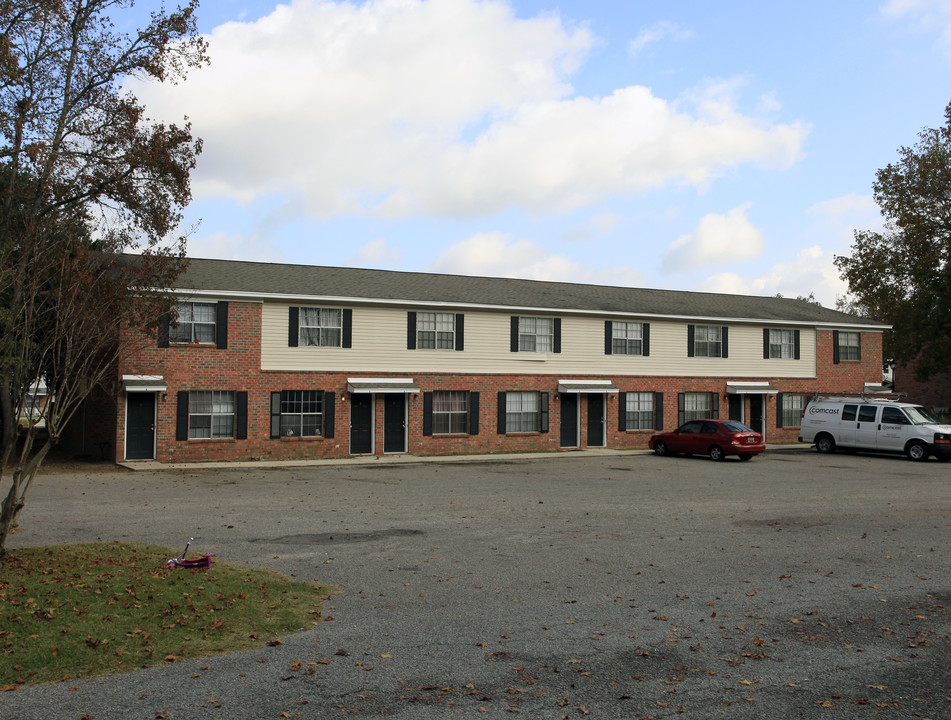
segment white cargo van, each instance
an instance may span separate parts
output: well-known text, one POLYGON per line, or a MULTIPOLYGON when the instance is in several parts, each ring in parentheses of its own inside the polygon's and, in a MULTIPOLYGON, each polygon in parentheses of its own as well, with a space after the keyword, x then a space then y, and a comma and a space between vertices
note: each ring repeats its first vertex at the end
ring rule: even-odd
POLYGON ((926 409, 919 405, 886 400, 863 398, 821 397, 810 401, 806 406, 801 423, 799 442, 813 443, 819 453, 832 453, 838 448, 905 453, 910 460, 924 461, 931 455, 942 461, 951 460, 951 426, 942 424, 926 409))

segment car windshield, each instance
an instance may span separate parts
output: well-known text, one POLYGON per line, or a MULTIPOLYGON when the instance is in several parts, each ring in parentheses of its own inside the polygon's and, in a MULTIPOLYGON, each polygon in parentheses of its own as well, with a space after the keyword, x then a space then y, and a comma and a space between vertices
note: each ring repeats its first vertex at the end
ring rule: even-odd
POLYGON ((752 429, 738 422, 732 421, 723 423, 723 427, 729 431, 735 433, 750 432, 754 432, 752 429))
POLYGON ((917 425, 932 424, 939 424, 940 422, 930 411, 920 406, 904 407, 905 412, 913 424, 917 425))

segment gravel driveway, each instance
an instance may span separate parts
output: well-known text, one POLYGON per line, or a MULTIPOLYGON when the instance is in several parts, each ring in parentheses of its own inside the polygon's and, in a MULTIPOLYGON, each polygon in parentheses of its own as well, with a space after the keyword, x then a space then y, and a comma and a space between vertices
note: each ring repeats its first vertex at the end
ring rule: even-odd
POLYGON ((289 469, 200 470, 49 475, 38 480, 11 546, 126 539, 178 547, 195 535, 194 550, 214 552, 220 560, 274 569, 303 580, 339 585, 324 624, 286 639, 280 646, 143 670, 108 678, 21 689, 0 695, 0 718, 117 720, 171 718, 503 717, 558 718, 929 718, 951 718, 949 654, 951 467, 934 462, 916 465, 901 458, 848 455, 824 456, 802 449, 767 453, 749 462, 577 453, 511 460, 326 466, 289 469))

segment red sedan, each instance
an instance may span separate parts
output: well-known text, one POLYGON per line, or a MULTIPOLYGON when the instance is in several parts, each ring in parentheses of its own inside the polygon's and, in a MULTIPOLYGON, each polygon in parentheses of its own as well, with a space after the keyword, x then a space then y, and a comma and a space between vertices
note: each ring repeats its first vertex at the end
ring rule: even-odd
POLYGON ((658 455, 668 455, 687 454, 708 455, 712 460, 719 461, 727 455, 735 455, 745 462, 765 450, 764 438, 761 434, 736 421, 728 420, 694 420, 686 423, 674 431, 658 433, 650 438, 648 445, 658 455))

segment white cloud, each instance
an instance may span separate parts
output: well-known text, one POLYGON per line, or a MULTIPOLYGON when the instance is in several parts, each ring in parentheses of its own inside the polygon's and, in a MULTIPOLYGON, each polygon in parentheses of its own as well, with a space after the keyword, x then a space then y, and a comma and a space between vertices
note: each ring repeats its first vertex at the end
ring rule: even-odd
POLYGON ((639 54, 650 45, 669 39, 680 41, 690 39, 694 35, 693 31, 681 27, 669 21, 660 21, 648 28, 643 29, 628 45, 628 52, 632 57, 639 54))
POLYGON ((188 238, 188 257, 268 262, 285 262, 285 256, 279 249, 268 243, 264 237, 256 234, 230 234, 218 231, 204 236, 188 238))
POLYGON ((749 260, 761 254, 766 244, 762 232, 749 221, 745 214, 752 203, 747 203, 729 211, 726 215, 711 213, 701 219, 694 233, 681 236, 670 245, 664 255, 662 269, 666 272, 678 272, 749 260))
POLYGON ((371 267, 393 266, 398 265, 404 255, 398 248, 390 247, 385 238, 379 238, 367 243, 358 249, 356 256, 348 260, 348 264, 371 267))
POLYGON ((432 272, 495 277, 514 277, 527 279, 625 286, 641 286, 645 284, 645 277, 638 269, 624 267, 594 268, 575 261, 563 255, 551 253, 538 243, 527 239, 513 240, 510 234, 496 232, 477 234, 446 249, 427 269, 432 272))
POLYGON ((808 296, 810 292, 814 293, 817 300, 826 307, 834 307, 836 298, 845 294, 848 286, 839 278, 838 270, 833 263, 836 252, 824 249, 820 246, 817 245, 800 250, 792 260, 775 264, 763 275, 750 282, 750 289, 753 294, 762 295, 773 295, 780 293, 787 297, 808 296))
POLYGON ((560 239, 566 242, 578 242, 592 239, 610 233, 616 226, 621 219, 621 215, 614 213, 603 213, 591 217, 585 224, 567 229, 561 234, 560 239))
POLYGON ((747 295, 751 294, 751 288, 750 283, 737 274, 730 272, 721 272, 711 276, 699 284, 697 288, 699 291, 740 295, 747 295))
POLYGON ((888 19, 910 19, 919 25, 923 30, 930 31, 937 29, 942 35, 945 42, 951 42, 951 0, 891 0, 881 7, 881 12, 888 19))
POLYGON ((703 186, 725 170, 750 161, 782 168, 796 161, 808 128, 800 123, 774 123, 738 112, 728 88, 715 86, 671 104, 639 86, 621 87, 605 97, 575 97, 569 80, 596 40, 584 27, 568 29, 554 13, 520 20, 508 4, 497 0, 370 0, 360 4, 297 0, 254 22, 232 22, 219 26, 209 36, 211 63, 178 86, 128 85, 156 117, 174 119, 187 115, 205 146, 192 182, 196 198, 221 197, 246 202, 266 194, 285 195, 301 200, 301 211, 316 219, 343 214, 485 216, 517 205, 531 212, 567 211, 609 196, 639 192, 673 182, 703 186))

